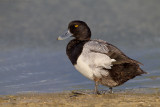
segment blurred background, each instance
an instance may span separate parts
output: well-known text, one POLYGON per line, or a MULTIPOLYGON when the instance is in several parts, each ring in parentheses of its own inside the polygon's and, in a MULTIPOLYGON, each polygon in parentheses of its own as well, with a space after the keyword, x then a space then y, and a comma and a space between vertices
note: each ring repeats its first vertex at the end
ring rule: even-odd
MULTIPOLYGON (((93 82, 83 77, 80 73, 76 71, 65 54, 65 49, 67 44, 71 39, 63 41, 57 41, 56 38, 66 32, 69 22, 73 20, 83 20, 90 26, 92 33, 92 39, 102 39, 116 46, 130 57, 139 61, 145 65, 141 67, 150 74, 137 77, 129 81, 123 85, 115 88, 118 90, 147 88, 158 89, 160 88, 160 20, 160 0, 100 0, 102 1, 94 0, 24 0, 0 0, 0 95, 13 94, 25 92, 57 92, 66 90, 85 89, 93 89, 94 85, 93 82)), ((102 86, 99 88, 107 90, 109 89, 107 87, 102 86)))

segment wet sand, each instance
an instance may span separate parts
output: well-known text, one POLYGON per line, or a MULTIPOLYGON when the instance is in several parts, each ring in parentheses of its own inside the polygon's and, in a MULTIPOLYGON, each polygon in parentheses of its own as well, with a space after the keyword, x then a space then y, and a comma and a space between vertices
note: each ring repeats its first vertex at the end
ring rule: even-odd
POLYGON ((150 93, 145 93, 119 92, 111 94, 108 93, 100 95, 88 94, 84 95, 74 94, 71 92, 63 92, 61 93, 29 93, 25 94, 9 95, 0 96, 0 107, 43 107, 56 107, 60 106, 69 107, 78 107, 82 106, 93 107, 160 107, 160 92, 150 93))

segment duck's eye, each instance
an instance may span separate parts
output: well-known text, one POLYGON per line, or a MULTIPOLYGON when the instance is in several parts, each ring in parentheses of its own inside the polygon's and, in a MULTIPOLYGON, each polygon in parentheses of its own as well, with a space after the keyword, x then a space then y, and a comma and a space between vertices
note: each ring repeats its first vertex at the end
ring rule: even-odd
POLYGON ((74 27, 78 27, 78 25, 74 25, 74 27))

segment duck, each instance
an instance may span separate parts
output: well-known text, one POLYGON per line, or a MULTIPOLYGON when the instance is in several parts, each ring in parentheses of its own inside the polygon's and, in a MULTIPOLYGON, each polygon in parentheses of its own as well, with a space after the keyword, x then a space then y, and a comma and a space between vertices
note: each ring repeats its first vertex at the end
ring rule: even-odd
POLYGON ((109 87, 109 92, 113 94, 112 88, 123 84, 129 80, 135 78, 133 77, 139 76, 147 73, 141 69, 139 65, 144 65, 143 64, 135 60, 130 58, 126 55, 119 49, 115 46, 103 40, 95 39, 91 40, 91 31, 89 27, 84 21, 78 20, 73 20, 75 21, 71 21, 68 25, 68 29, 66 33, 62 35, 57 38, 59 40, 64 40, 70 37, 74 37, 73 38, 67 45, 66 49, 66 53, 71 62, 76 69, 78 71, 84 76, 89 79, 95 82, 94 93, 96 94, 100 94, 99 90, 98 92, 98 87, 100 84, 109 87))

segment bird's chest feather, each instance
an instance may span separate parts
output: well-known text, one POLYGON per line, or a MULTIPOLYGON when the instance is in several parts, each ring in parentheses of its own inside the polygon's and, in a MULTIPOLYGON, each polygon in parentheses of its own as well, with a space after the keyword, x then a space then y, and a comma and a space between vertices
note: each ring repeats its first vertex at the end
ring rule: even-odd
POLYGON ((68 43, 66 50, 67 55, 70 60, 74 66, 77 62, 77 60, 81 53, 82 53, 83 48, 84 44, 88 41, 83 41, 75 40, 76 39, 72 40, 68 43))
POLYGON ((84 55, 80 55, 78 59, 77 60, 77 64, 74 65, 75 68, 83 75, 91 80, 95 79, 93 77, 93 69, 91 68, 90 61, 86 59, 85 59, 84 55))

